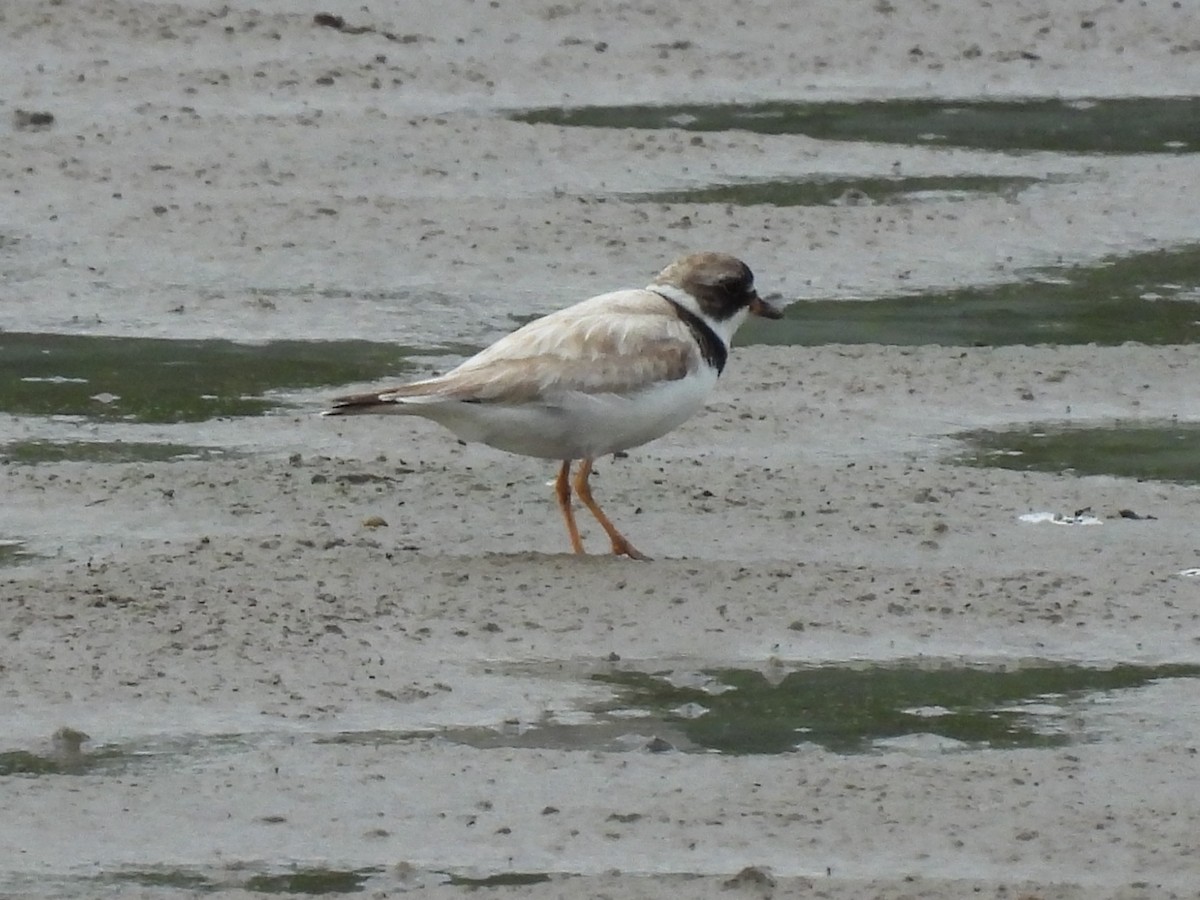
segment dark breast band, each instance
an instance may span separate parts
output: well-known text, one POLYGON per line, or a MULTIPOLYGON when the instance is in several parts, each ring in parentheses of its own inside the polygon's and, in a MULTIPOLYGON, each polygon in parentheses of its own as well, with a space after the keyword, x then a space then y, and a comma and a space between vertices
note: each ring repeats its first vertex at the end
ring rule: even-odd
POLYGON ((728 357, 728 349, 721 339, 704 320, 671 298, 661 293, 659 295, 670 304, 677 316, 689 329, 698 344, 703 360, 716 369, 718 375, 722 373, 728 357))

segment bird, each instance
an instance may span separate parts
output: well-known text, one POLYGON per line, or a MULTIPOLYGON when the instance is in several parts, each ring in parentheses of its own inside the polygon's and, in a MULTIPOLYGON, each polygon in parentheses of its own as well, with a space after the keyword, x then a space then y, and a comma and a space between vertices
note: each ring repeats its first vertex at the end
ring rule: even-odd
POLYGON ((586 553, 573 510, 572 491, 606 532, 614 555, 649 560, 618 530, 593 497, 589 482, 595 459, 642 445, 667 433, 700 411, 726 365, 733 336, 749 315, 778 320, 784 313, 758 295, 750 267, 727 253, 708 251, 686 254, 667 265, 645 288, 618 290, 597 295, 526 323, 444 374, 379 390, 335 398, 323 415, 392 414, 421 416, 440 424, 465 442, 478 442, 514 454, 560 461, 554 492, 574 554, 586 553), (575 461, 580 462, 573 479, 570 472, 575 461))

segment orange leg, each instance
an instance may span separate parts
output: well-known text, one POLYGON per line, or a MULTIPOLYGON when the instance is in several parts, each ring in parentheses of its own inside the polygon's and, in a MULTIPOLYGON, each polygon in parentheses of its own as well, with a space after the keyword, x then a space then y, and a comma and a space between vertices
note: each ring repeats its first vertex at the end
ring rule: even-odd
POLYGON ((590 459, 583 459, 574 479, 574 489, 581 501, 591 512, 610 538, 614 555, 624 555, 636 560, 646 560, 651 559, 639 551, 618 531, 593 498, 589 484, 589 479, 594 462, 590 459))
POLYGON ((577 554, 583 554, 585 551, 575 519, 571 504, 571 488, 569 479, 571 462, 567 460, 562 462, 555 484, 555 489, 559 507, 564 519, 573 550, 577 554))

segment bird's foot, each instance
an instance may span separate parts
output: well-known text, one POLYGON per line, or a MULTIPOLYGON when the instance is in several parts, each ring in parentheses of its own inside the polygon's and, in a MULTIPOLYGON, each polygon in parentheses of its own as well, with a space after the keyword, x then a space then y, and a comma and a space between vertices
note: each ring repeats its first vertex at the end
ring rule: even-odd
POLYGON ((615 556, 626 556, 631 559, 643 561, 651 561, 652 558, 638 551, 628 540, 623 537, 614 537, 612 540, 612 551, 615 556))

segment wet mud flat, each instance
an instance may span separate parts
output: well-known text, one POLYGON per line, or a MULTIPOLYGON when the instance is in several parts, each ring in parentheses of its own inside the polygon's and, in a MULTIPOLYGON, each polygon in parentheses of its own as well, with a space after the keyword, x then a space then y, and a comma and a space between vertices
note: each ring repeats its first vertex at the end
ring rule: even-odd
POLYGON ((1171 898, 1195 895, 1200 555, 1195 455, 1200 405, 1195 67, 1184 8, 1018 2, 989 10, 816 4, 802 29, 787 3, 737 14, 702 3, 613 10, 513 2, 424 17, 387 8, 318 15, 272 0, 253 9, 110 2, 45 8, 23 0, 5 7, 6 73, 22 94, 1 108, 8 203, 0 224, 0 480, 0 719, 0 894, 37 897, 400 895, 571 897, 1171 898), (459 444, 425 422, 317 419, 325 398, 354 386, 440 369, 530 317, 599 291, 642 282, 673 255, 703 246, 741 254, 789 316, 776 330, 746 329, 707 411, 662 441, 597 466, 596 494, 655 563, 568 556, 541 464, 459 444))
MULTIPOLYGON (((11 845, 23 848, 5 889, 26 895, 347 894, 409 890, 644 896, 675 888, 710 897, 736 889, 853 897, 1006 889, 1050 896, 1188 896, 1195 736, 1197 548, 1187 527, 1200 499, 1184 481, 966 466, 961 428, 1059 415, 1066 399, 1089 421, 1110 410, 1187 413, 1178 389, 1198 373, 1187 348, 981 348, 832 347, 805 355, 803 400, 792 389, 787 348, 741 349, 713 409, 662 442, 600 468, 597 489, 653 542, 654 563, 566 555, 539 464, 453 444, 432 428, 413 428, 401 453, 377 448, 392 436, 386 421, 341 427, 287 410, 255 419, 257 451, 102 462, 51 457, 5 463, 6 487, 26 511, 4 519, 33 555, 0 572, 8 622, 9 743, 0 749, 11 845), (925 398, 987 384, 989 397, 932 422, 925 398), (1027 512, 1087 508, 1104 520, 1099 528, 1021 522, 1027 512), (70 530, 54 517, 78 496, 86 498, 70 530), (85 737, 73 745, 53 736, 64 724, 85 737), (883 428, 890 442, 860 440, 883 428)), ((169 430, 182 444, 213 426, 183 422, 169 430)))

